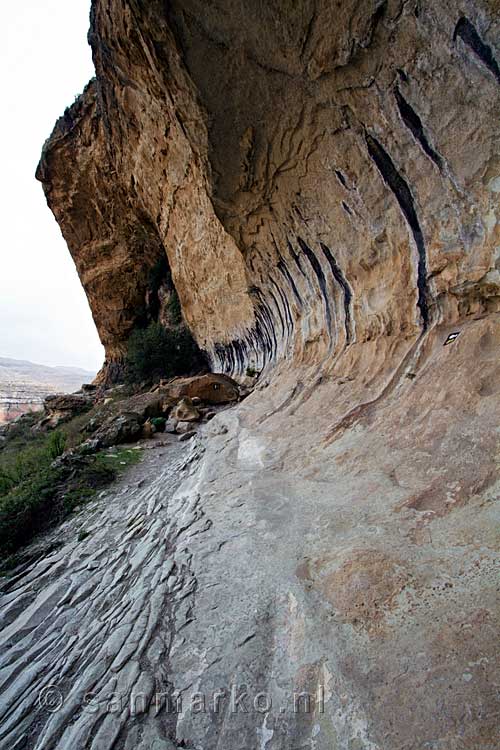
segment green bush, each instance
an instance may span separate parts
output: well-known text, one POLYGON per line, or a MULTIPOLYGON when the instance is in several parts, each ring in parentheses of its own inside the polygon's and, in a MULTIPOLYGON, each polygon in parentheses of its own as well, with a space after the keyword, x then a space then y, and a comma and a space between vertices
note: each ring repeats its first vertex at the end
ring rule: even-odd
POLYGON ((54 460, 58 457, 64 452, 66 445, 66 436, 62 431, 58 430, 52 433, 51 433, 48 439, 47 450, 48 455, 50 459, 54 460))
POLYGON ((165 329, 159 322, 151 322, 146 328, 134 330, 129 340, 126 360, 128 380, 132 382, 139 382, 145 380, 155 380, 162 377, 168 378, 189 373, 201 367, 204 363, 204 358, 189 330, 183 325, 170 329, 165 329))
POLYGON ((97 490, 110 484, 120 472, 140 459, 142 452, 130 450, 118 451, 116 462, 105 451, 94 455, 78 457, 72 464, 53 467, 54 459, 63 453, 68 442, 66 432, 57 430, 46 435, 34 435, 27 430, 25 435, 20 435, 0 453, 0 556, 3 565, 16 562, 15 554, 24 545, 31 541, 36 534, 53 526, 69 515, 75 507, 92 499, 97 490))
POLYGON ((14 478, 11 473, 10 473, 0 466, 0 497, 8 492, 14 487, 16 483, 14 478))
POLYGON ((0 549, 3 556, 11 553, 30 540, 39 531, 48 527, 48 519, 54 520, 54 501, 56 496, 61 475, 59 471, 43 468, 37 475, 20 483, 0 499, 0 549))
POLYGON ((0 454, 0 498, 19 484, 37 475, 49 467, 53 460, 64 452, 66 441, 66 435, 60 431, 56 431, 47 436, 39 437, 20 447, 14 446, 10 450, 0 454))
POLYGON ((180 301, 176 291, 174 290, 171 294, 170 298, 167 304, 167 309, 171 323, 175 325, 181 324, 182 320, 182 315, 180 301))

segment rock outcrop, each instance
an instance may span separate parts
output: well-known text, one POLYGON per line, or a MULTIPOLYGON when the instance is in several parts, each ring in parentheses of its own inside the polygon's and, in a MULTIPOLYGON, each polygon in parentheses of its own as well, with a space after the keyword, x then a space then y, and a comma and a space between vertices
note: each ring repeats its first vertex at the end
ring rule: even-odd
POLYGON ((168 324, 169 301, 176 290, 186 322, 220 374, 259 374, 250 397, 204 425, 188 447, 176 443, 174 474, 166 463, 90 516, 95 539, 79 550, 71 539, 51 560, 58 577, 43 562, 14 581, 7 595, 4 671, 9 690, 3 741, 39 748, 93 747, 291 750, 493 750, 498 742, 495 699, 496 605, 494 509, 498 495, 499 351, 500 25, 497 0, 370 0, 273 2, 181 0, 93 0, 90 36, 97 77, 59 122, 44 148, 38 175, 73 256, 107 352, 102 379, 117 377, 132 329, 153 318, 168 324), (30 718, 24 678, 35 692, 54 681, 64 691, 64 709, 41 721, 30 718), (177 714, 154 711, 153 697, 162 693, 199 708, 177 714), (113 692, 126 699, 140 692, 147 707, 135 717, 126 703, 117 713, 105 706, 113 692), (315 696, 309 711, 293 710, 294 695, 315 696), (82 711, 82 694, 92 693, 96 712, 82 711), (26 679, 20 670, 27 653, 36 661, 26 679), (222 690, 226 699, 214 710, 214 694, 222 690), (19 615, 18 596, 27 606, 19 615))
POLYGON ((270 4, 258 16, 243 2, 208 7, 200 0, 143 3, 136 0, 97 0, 93 3, 90 35, 97 77, 59 122, 45 146, 38 175, 75 260, 106 350, 109 373, 120 360, 132 328, 149 317, 165 316, 172 282, 178 293, 186 321, 219 370, 242 373, 248 365, 261 369, 285 358, 307 363, 335 357, 347 346, 376 339, 412 338, 436 324, 498 309, 499 292, 497 211, 499 188, 497 19, 487 0, 462 7, 456 0, 438 4, 394 1, 332 4, 304 0, 294 5, 270 4))

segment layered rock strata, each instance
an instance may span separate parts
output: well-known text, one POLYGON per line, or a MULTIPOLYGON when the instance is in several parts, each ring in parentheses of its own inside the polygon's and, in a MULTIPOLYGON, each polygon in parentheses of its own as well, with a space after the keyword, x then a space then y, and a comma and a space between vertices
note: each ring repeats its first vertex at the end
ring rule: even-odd
POLYGON ((97 77, 61 119, 44 148, 38 176, 73 255, 111 365, 122 357, 130 331, 148 317, 160 315, 162 276, 152 272, 160 267, 176 287, 186 321, 219 370, 242 373, 249 364, 259 369, 285 358, 305 363, 336 357, 345 347, 379 338, 416 338, 429 327, 498 309, 498 204, 500 164, 498 158, 498 21, 491 3, 374 2, 333 4, 304 2, 270 4, 258 15, 247 2, 211 5, 193 0, 173 3, 103 0, 93 3, 90 35, 97 77))

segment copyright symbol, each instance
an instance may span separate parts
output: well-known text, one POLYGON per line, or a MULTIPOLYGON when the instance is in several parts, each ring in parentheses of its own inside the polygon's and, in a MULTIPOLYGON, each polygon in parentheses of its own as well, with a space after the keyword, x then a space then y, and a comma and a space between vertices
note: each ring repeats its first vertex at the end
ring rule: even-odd
POLYGON ((38 701, 39 707, 51 713, 55 713, 62 707, 64 700, 63 696, 59 688, 54 685, 48 685, 40 690, 38 697, 38 701))

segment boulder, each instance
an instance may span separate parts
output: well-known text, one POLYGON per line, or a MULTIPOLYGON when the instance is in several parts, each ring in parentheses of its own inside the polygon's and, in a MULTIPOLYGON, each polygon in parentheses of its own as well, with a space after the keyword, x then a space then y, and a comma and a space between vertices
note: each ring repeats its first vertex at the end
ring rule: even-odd
POLYGON ((171 418, 167 420, 166 419, 164 430, 164 432, 169 433, 176 433, 177 428, 178 424, 178 420, 171 418))
POLYGON ((89 409, 93 404, 93 400, 85 396, 77 394, 65 394, 61 395, 55 395, 49 396, 45 399, 44 404, 45 411, 49 414, 56 412, 67 412, 73 414, 79 414, 89 409))
POLYGON ((212 404, 228 403, 238 401, 240 396, 240 392, 238 384, 231 377, 221 374, 209 373, 204 375, 176 379, 165 386, 165 392, 173 399, 177 401, 182 398, 198 398, 205 403, 212 404))
POLYGON ((176 427, 176 431, 178 434, 182 434, 193 431, 193 425, 191 422, 183 421, 179 421, 176 427))
POLYGON ((180 421, 187 422, 195 422, 201 420, 201 415, 197 408, 193 404, 192 399, 185 397, 187 398, 182 398, 172 412, 172 417, 180 421))
POLYGON ((120 410, 137 413, 144 422, 147 419, 160 418, 164 418, 166 413, 175 405, 176 400, 172 399, 168 393, 157 391, 153 393, 148 392, 135 395, 123 400, 119 402, 120 410))
POLYGON ((95 434, 95 438, 98 439, 103 447, 108 447, 123 443, 132 442, 141 436, 143 429, 143 425, 140 415, 134 412, 126 412, 117 416, 109 418, 99 429, 95 434))
POLYGON ((81 432, 84 433, 92 434, 93 433, 97 430, 100 425, 98 418, 94 417, 93 417, 82 427, 81 432))
POLYGON ((87 411, 92 407, 94 402, 92 398, 84 395, 73 394, 58 395, 48 396, 44 402, 44 407, 45 415, 39 423, 37 427, 46 428, 54 428, 78 415, 87 411))
POLYGON ((80 455, 90 455, 96 453, 101 447, 101 443, 99 439, 95 438, 90 438, 85 441, 81 444, 79 446, 77 450, 80 455))

